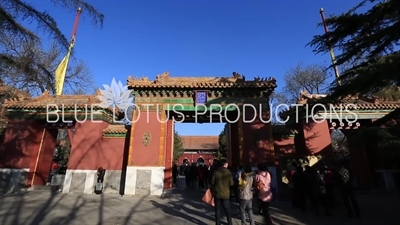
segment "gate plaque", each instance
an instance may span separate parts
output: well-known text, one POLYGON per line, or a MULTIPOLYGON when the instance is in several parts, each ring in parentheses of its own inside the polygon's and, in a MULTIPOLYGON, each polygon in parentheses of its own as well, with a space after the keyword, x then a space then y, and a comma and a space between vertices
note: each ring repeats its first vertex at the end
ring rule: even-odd
POLYGON ((202 105, 206 105, 207 103, 207 91, 195 91, 195 105, 201 104, 202 105))

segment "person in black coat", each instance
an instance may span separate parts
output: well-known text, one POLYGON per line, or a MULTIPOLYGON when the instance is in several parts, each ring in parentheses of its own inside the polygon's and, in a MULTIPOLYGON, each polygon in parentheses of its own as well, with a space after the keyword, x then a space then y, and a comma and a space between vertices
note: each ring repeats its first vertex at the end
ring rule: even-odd
POLYGON ((173 163, 172 168, 172 180, 174 185, 176 185, 177 178, 178 174, 178 165, 175 163, 173 163))
POLYGON ((306 211, 306 191, 307 183, 306 185, 307 179, 303 171, 303 167, 302 166, 298 166, 296 169, 296 171, 293 176, 294 186, 295 195, 296 203, 296 207, 300 208, 302 211, 306 211))
POLYGON ((104 168, 100 167, 99 167, 97 171, 97 183, 102 183, 104 182, 105 170, 104 168))

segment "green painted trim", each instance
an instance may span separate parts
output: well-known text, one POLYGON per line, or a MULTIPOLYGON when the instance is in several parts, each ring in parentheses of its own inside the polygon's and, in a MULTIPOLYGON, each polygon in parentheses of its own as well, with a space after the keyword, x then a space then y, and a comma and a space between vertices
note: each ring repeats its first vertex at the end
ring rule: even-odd
POLYGON ((239 103, 258 104, 268 104, 269 106, 268 98, 263 97, 253 98, 248 98, 244 97, 242 98, 234 97, 232 98, 218 98, 208 99, 207 104, 235 104, 239 103))
MULTIPOLYGON (((268 99, 264 97, 254 98, 249 98, 231 97, 225 98, 227 97, 222 97, 220 98, 208 98, 207 100, 207 104, 225 104, 246 103, 262 103, 269 104, 268 99)), ((186 104, 194 104, 194 99, 192 98, 167 98, 141 97, 136 97, 135 100, 135 104, 158 103, 168 103, 179 104, 177 103, 186 104)))
POLYGON ((143 97, 135 97, 135 103, 182 103, 193 104, 194 102, 193 98, 165 98, 143 97))
MULTIPOLYGON (((197 87, 175 87, 168 85, 165 87, 156 86, 138 87, 134 85, 128 85, 128 89, 135 93, 150 91, 164 92, 179 91, 183 91, 192 92, 200 90, 203 91, 215 91, 220 92, 241 91, 250 91, 259 90, 257 91, 273 90, 277 87, 276 84, 270 84, 266 86, 263 86, 251 85, 255 83, 252 81, 246 81, 242 83, 236 83, 239 84, 243 84, 241 85, 227 87, 219 86, 214 86, 205 88, 197 87), (246 84, 250 84, 250 86, 244 85, 246 84)), ((225 83, 223 82, 216 82, 219 83, 225 83)))
POLYGON ((187 106, 171 105, 167 105, 166 108, 166 110, 177 111, 194 111, 201 112, 210 111, 217 112, 222 111, 220 112, 229 111, 234 111, 241 108, 242 107, 236 107, 231 105, 227 107, 225 106, 220 107, 218 106, 212 106, 214 107, 208 106, 201 106, 203 105, 195 106, 187 106))
MULTIPOLYGON (((235 103, 223 104, 212 103, 212 104, 208 103, 206 107, 203 105, 194 106, 194 104, 190 105, 178 103, 173 104, 171 103, 165 104, 165 103, 150 105, 154 103, 136 103, 137 107, 142 111, 148 111, 146 110, 153 111, 171 110, 182 111, 195 111, 204 112, 205 108, 208 111, 230 111, 234 111, 238 109, 243 109, 242 105, 239 105, 235 103)), ((249 103, 247 104, 252 104, 255 108, 256 110, 260 110, 260 104, 262 107, 262 111, 264 111, 268 108, 268 104, 260 103, 255 104, 253 103, 249 103)))

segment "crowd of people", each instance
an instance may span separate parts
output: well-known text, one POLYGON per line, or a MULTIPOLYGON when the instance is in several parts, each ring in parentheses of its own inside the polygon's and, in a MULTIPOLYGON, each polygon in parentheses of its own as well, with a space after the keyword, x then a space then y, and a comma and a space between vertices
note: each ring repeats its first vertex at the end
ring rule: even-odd
POLYGON ((179 167, 176 164, 173 169, 173 178, 175 184, 176 182, 177 176, 178 174, 183 175, 185 176, 186 186, 188 188, 194 189, 197 188, 209 188, 210 184, 211 177, 214 170, 214 166, 212 165, 207 165, 203 163, 199 164, 194 163, 190 164, 186 161, 184 164, 179 167))
POLYGON ((346 208, 348 217, 360 217, 360 210, 355 195, 353 187, 353 176, 351 171, 347 164, 347 161, 341 161, 338 165, 330 167, 326 166, 319 166, 315 168, 308 166, 303 166, 296 163, 292 163, 292 168, 289 169, 287 176, 289 179, 289 185, 292 194, 291 198, 293 207, 298 208, 305 212, 309 209, 317 215, 321 213, 319 208, 323 208, 327 216, 331 216, 331 210, 336 206, 335 193, 337 191, 339 192, 344 205, 346 208), (311 203, 309 207, 307 207, 307 202, 311 203))
POLYGON ((271 175, 268 170, 267 166, 263 164, 259 165, 257 171, 253 171, 251 166, 241 166, 236 169, 229 167, 226 159, 215 161, 212 165, 196 164, 184 164, 179 168, 176 164, 173 168, 173 179, 175 184, 178 174, 185 175, 186 187, 191 189, 198 188, 209 188, 214 196, 215 212, 215 219, 216 225, 221 224, 221 212, 224 211, 227 219, 228 225, 232 225, 231 204, 232 200, 238 202, 240 211, 242 224, 246 224, 246 218, 248 218, 251 225, 255 224, 253 213, 253 195, 257 196, 258 210, 260 214, 264 216, 265 220, 265 224, 270 225, 272 222, 269 210, 269 203, 272 199, 271 182, 271 175))
MULTIPOLYGON (((254 225, 253 206, 253 195, 256 198, 258 213, 264 217, 265 224, 269 225, 273 224, 269 210, 269 205, 273 197, 271 185, 272 175, 269 171, 266 164, 262 164, 258 165, 257 169, 253 170, 251 166, 241 166, 236 169, 229 167, 227 160, 223 160, 214 161, 213 165, 198 164, 192 163, 190 166, 187 162, 179 167, 176 164, 173 169, 173 175, 174 183, 176 183, 178 174, 184 175, 186 182, 186 188, 193 189, 197 188, 210 189, 214 198, 215 210, 215 221, 217 225, 221 223, 221 212, 224 211, 229 225, 232 224, 231 205, 232 200, 238 202, 241 217, 242 225, 246 224, 246 218, 248 218, 250 225, 254 225)), ((291 191, 292 206, 302 211, 313 211, 316 215, 320 215, 322 208, 327 216, 331 215, 331 210, 336 206, 335 192, 338 191, 347 210, 347 216, 352 217, 360 217, 360 212, 353 188, 353 174, 344 160, 335 167, 320 166, 314 167, 309 166, 298 163, 293 163, 291 168, 288 169, 289 187, 291 191)))

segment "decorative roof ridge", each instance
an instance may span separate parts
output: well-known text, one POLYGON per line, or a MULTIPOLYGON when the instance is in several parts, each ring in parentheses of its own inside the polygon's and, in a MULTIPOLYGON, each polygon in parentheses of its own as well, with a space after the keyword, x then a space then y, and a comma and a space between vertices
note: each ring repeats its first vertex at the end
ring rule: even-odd
MULTIPOLYGON (((388 104, 392 103, 395 104, 400 103, 400 101, 388 101, 382 98, 380 98, 376 96, 367 96, 359 94, 354 94, 356 95, 348 95, 338 100, 338 102, 356 101, 359 100, 366 102, 365 104, 388 104)), ((298 99, 297 104, 307 104, 310 100, 314 101, 321 100, 329 96, 328 94, 312 94, 308 93, 305 89, 300 94, 300 98, 298 99)))
POLYGON ((317 100, 322 99, 328 96, 326 95, 328 94, 312 94, 307 92, 309 91, 304 90, 300 92, 300 96, 297 102, 297 104, 305 104, 309 101, 307 100, 317 100))
POLYGON ((0 88, 4 89, 1 91, 5 91, 7 94, 11 92, 11 93, 15 92, 14 93, 13 95, 16 95, 16 97, 8 98, 10 99, 5 99, 3 103, 6 104, 9 102, 13 102, 22 101, 27 99, 31 99, 32 98, 28 92, 26 91, 21 91, 14 87, 6 85, 0 79, 0 88))
MULTIPOLYGON (((43 92, 41 96, 34 98, 14 98, 7 100, 5 100, 3 104, 4 108, 12 108, 16 106, 19 108, 24 108, 24 105, 30 105, 39 104, 42 102, 46 102, 43 104, 59 104, 57 105, 63 104, 64 100, 65 101, 70 103, 64 103, 71 105, 77 104, 82 106, 83 105, 89 106, 101 103, 101 100, 95 95, 51 95, 49 91, 45 91, 47 92, 43 92)), ((104 108, 103 109, 108 111, 114 115, 117 116, 121 115, 121 112, 117 109, 112 107, 104 108)), ((33 108, 40 108, 40 106, 36 105, 33 108)), ((46 108, 46 105, 41 106, 46 108)))
POLYGON ((47 97, 51 96, 50 91, 49 90, 45 90, 42 94, 41 96, 37 97, 37 99, 47 98, 47 97))
POLYGON ((4 101, 4 105, 6 105, 10 103, 16 102, 20 102, 28 99, 32 99, 30 98, 11 98, 9 99, 5 99, 4 101))
POLYGON ((97 97, 96 95, 53 95, 48 91, 44 91, 41 96, 35 97, 23 98, 25 97, 7 99, 4 101, 4 105, 9 105, 7 104, 21 102, 27 100, 32 100, 33 102, 37 102, 43 100, 52 99, 50 98, 57 99, 82 99, 87 98, 88 100, 88 105, 89 103, 93 104, 101 102, 100 101, 97 97))
POLYGON ((164 73, 156 75, 156 79, 151 81, 148 77, 144 76, 137 78, 139 77, 128 76, 127 81, 128 85, 132 83, 143 84, 147 84, 170 83, 202 83, 200 82, 209 83, 253 83, 272 82, 276 82, 276 79, 271 77, 263 78, 258 77, 260 76, 254 77, 254 80, 246 80, 244 76, 238 73, 234 72, 232 73, 232 77, 170 77, 169 71, 164 73))

